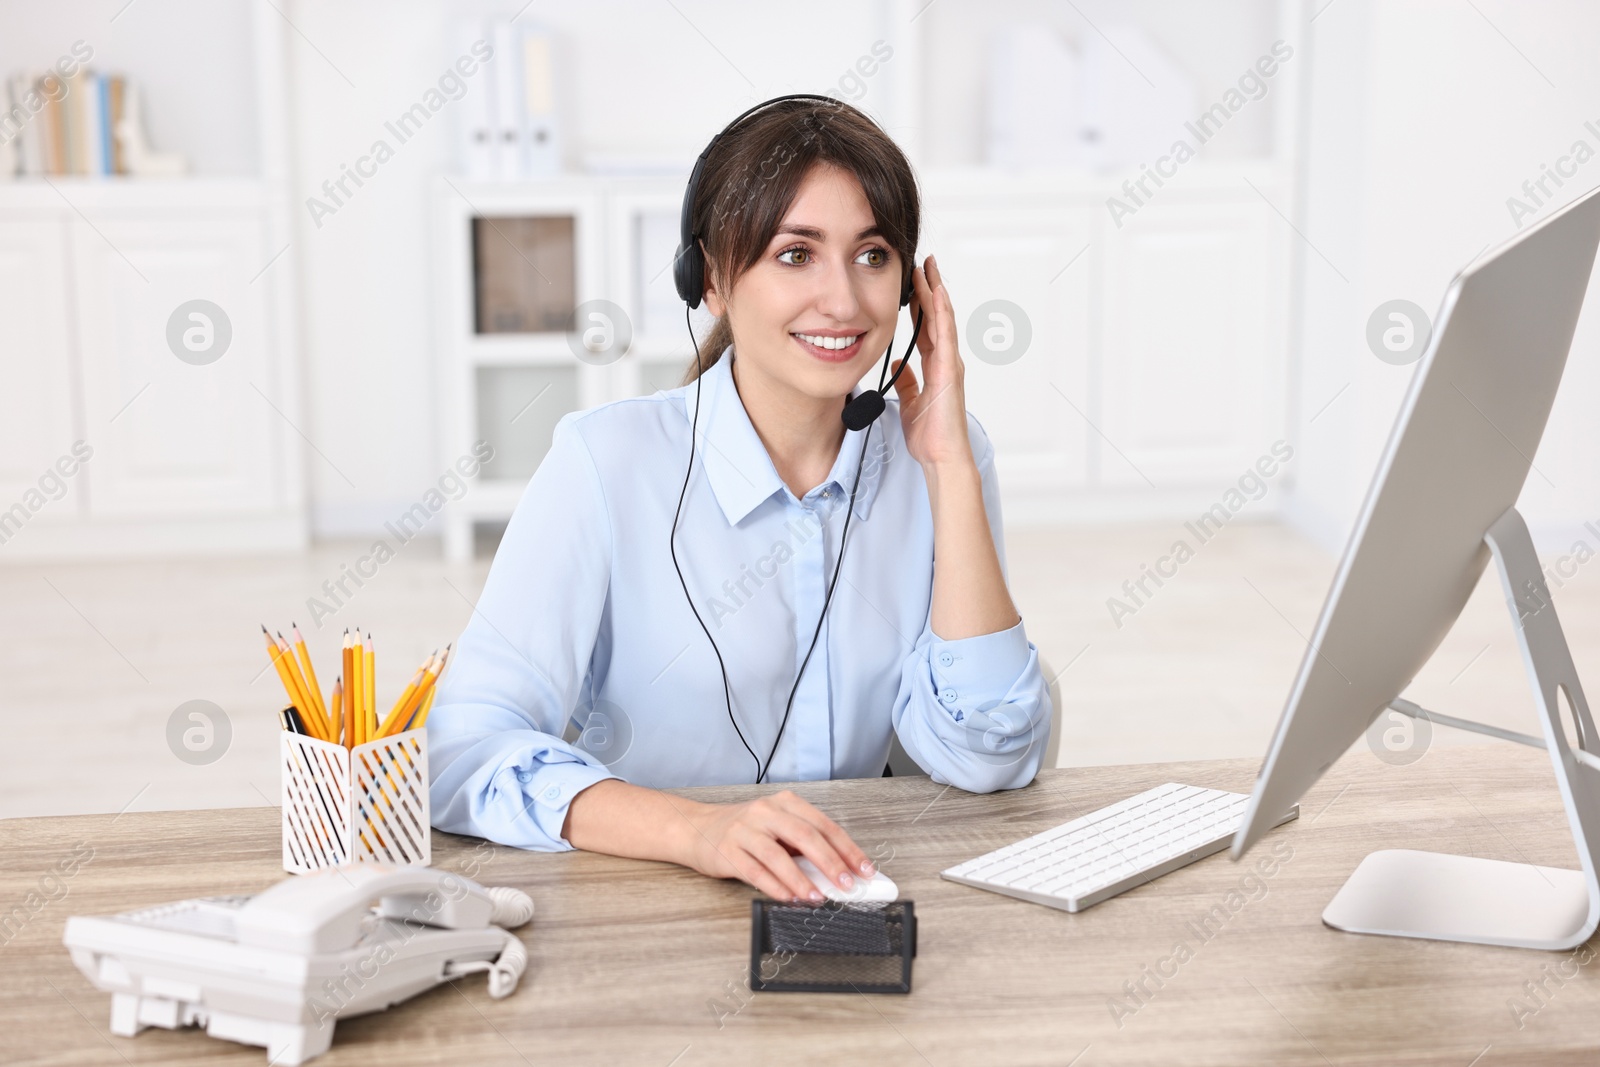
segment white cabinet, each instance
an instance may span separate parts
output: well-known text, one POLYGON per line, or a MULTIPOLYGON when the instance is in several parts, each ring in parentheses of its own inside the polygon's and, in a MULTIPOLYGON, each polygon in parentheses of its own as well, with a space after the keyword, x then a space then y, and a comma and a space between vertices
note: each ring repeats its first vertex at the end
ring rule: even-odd
MULTIPOLYGON (((137 83, 156 85, 178 60, 200 88, 184 106, 150 109, 158 146, 187 158, 195 170, 185 177, 26 176, 0 182, 0 565, 45 557, 205 554, 301 549, 309 542, 302 447, 307 445, 295 363, 295 247, 288 171, 293 159, 285 110, 284 15, 277 4, 252 0, 244 4, 207 5, 202 35, 215 46, 195 61, 172 34, 137 34, 117 44, 114 65, 137 83), (183 304, 204 299, 222 310, 231 338, 218 359, 178 358, 168 341, 168 322, 183 304), (73 470, 59 499, 41 496, 40 480, 65 467, 73 470), (80 440, 89 459, 79 462, 71 449, 80 440)), ((30 14, 35 45, 88 24, 91 4, 38 5, 30 14)), ((18 68, 33 44, 6 40, 18 68)))
POLYGON ((1116 185, 1081 174, 999 176, 969 172, 936 173, 925 182, 925 230, 918 256, 933 253, 947 276, 966 367, 967 403, 994 441, 1007 520, 1020 522, 1183 515, 1237 476, 1285 432, 1289 228, 1241 176, 1269 195, 1277 190, 1271 168, 1194 170, 1184 191, 1168 190, 1117 227, 1105 206, 1116 185), (978 335, 988 321, 1011 329, 1007 314, 1020 316, 1032 334, 1027 351, 1010 362, 987 355, 978 335))
MULTIPOLYGON (((925 223, 918 263, 931 251, 942 272, 956 312, 968 409, 979 419, 995 447, 997 469, 1006 495, 1059 493, 1084 486, 1090 478, 1088 429, 1082 413, 1090 403, 1090 291, 1096 257, 1090 255, 1094 223, 1090 207, 1045 194, 1020 197, 933 191, 925 203, 925 223), (974 344, 988 330, 999 344, 974 344)), ((896 357, 909 339, 909 318, 896 339, 896 357)))
POLYGON ((1284 433, 1286 341, 1283 318, 1287 265, 1282 242, 1272 232, 1283 225, 1264 202, 1245 189, 1242 196, 1159 201, 1148 205, 1106 240, 1102 310, 1104 327, 1099 369, 1102 441, 1097 467, 1100 481, 1108 486, 1224 482, 1240 475, 1284 433))
POLYGON ((250 285, 250 275, 266 258, 258 219, 247 213, 221 213, 157 219, 137 216, 101 217, 92 228, 78 219, 72 226, 77 320, 84 375, 84 412, 98 453, 90 467, 92 517, 175 516, 271 511, 280 504, 279 415, 272 409, 278 389, 273 371, 264 288, 250 285), (186 363, 169 344, 169 321, 177 313, 182 333, 193 331, 191 344, 225 350, 213 362, 186 363), (206 300, 221 311, 180 313, 193 300, 206 300))
POLYGON ((81 508, 81 478, 67 477, 61 490, 47 473, 61 456, 69 455, 78 434, 74 412, 74 384, 70 360, 67 262, 64 219, 0 216, 0 404, 0 512, 21 503, 27 513, 14 515, 9 522, 0 515, 0 540, 7 540, 25 524, 59 522, 75 517, 81 508), (31 491, 40 495, 24 501, 31 491))
MULTIPOLYGON (((284 280, 265 269, 275 260, 268 241, 270 207, 263 183, 248 180, 104 181, 59 179, 0 185, 0 469, 0 510, 19 520, 0 529, 0 562, 49 556, 202 553, 302 548, 307 542, 295 379, 284 344, 284 280), (174 314, 198 299, 214 305, 204 322, 215 340, 229 336, 213 360, 168 338, 174 314), (78 440, 91 452, 66 480, 66 492, 40 507, 29 491, 78 440), (29 514, 12 511, 20 500, 29 514)), ((177 317, 189 329, 201 321, 177 317)))

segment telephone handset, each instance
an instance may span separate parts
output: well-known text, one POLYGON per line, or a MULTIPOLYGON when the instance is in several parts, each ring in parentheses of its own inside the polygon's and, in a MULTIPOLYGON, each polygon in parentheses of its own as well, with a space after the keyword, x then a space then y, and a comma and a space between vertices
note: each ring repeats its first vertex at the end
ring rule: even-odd
POLYGON ((375 902, 380 917, 418 921, 434 927, 469 930, 495 924, 517 926, 531 917, 532 905, 520 921, 508 922, 509 916, 495 918, 495 903, 489 891, 458 875, 422 867, 397 867, 368 863, 327 870, 287 880, 254 897, 236 913, 235 922, 239 943, 308 954, 329 952, 354 945, 375 902))
POLYGON ((514 991, 527 962, 526 947, 509 929, 526 924, 535 910, 527 894, 512 888, 485 888, 458 874, 426 868, 360 863, 289 878, 257 895, 186 900, 111 916, 69 918, 63 938, 77 967, 101 990, 112 993, 111 1032, 130 1037, 151 1024, 171 1028, 200 1024, 213 1036, 267 1047, 270 1063, 294 1067, 328 1049, 337 1019, 384 1009, 447 980, 469 973, 487 972, 490 996, 503 997, 514 991))

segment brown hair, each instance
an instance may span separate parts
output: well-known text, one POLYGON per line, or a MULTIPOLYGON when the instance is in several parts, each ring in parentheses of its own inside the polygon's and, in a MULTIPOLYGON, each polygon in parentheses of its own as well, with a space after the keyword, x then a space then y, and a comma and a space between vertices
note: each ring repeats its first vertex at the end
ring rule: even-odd
MULTIPOLYGON (((913 269, 920 224, 920 194, 909 162, 894 141, 863 112, 841 101, 785 100, 756 112, 720 138, 706 159, 691 214, 706 251, 707 279, 727 288, 762 257, 809 172, 818 164, 830 164, 856 176, 885 242, 899 254, 903 268, 902 281, 913 269)), ((727 314, 722 316, 699 346, 699 361, 690 363, 683 380, 686 385, 715 363, 733 338, 727 314)))

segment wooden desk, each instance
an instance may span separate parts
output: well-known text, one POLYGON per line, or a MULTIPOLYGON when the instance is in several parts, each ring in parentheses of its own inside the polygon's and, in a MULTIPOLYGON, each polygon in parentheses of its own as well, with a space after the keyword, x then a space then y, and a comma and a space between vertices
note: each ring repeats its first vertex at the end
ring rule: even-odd
MULTIPOLYGON (((1410 767, 1389 767, 1363 751, 1344 758, 1302 803, 1302 818, 1274 832, 1239 866, 1219 854, 1075 916, 940 880, 938 870, 1170 779, 1247 792, 1257 760, 1053 770, 1025 789, 980 797, 912 778, 806 783, 793 787, 839 820, 866 849, 893 848, 882 865, 917 907, 920 935, 912 995, 751 994, 745 989, 751 889, 664 865, 582 853, 534 854, 437 833, 434 865, 531 892, 539 912, 523 933, 532 962, 515 996, 491 1001, 478 975, 438 988, 388 1013, 339 1022, 333 1048, 318 1064, 753 1064, 801 1062, 884 1065, 1063 1064, 1516 1064, 1593 1062, 1600 1032, 1594 950, 1550 953, 1341 934, 1320 924, 1320 911, 1365 853, 1381 847, 1414 847, 1563 866, 1577 866, 1547 758, 1512 745, 1434 749, 1410 767), (1284 858, 1267 877, 1253 869, 1277 844, 1284 858), (1523 983, 1543 981, 1546 994, 1533 1000, 1523 983), (1196 929, 1215 905, 1211 923, 1207 940, 1196 929), (1140 1004, 1124 986, 1144 984, 1140 1004)), ((77 974, 60 942, 65 919, 198 895, 257 892, 282 876, 275 808, 24 819, 0 823, 0 904, 13 909, 40 887, 40 875, 83 844, 94 850, 58 900, 44 903, 0 949, 0 990, 9 1019, 0 1060, 32 1064, 264 1064, 265 1052, 187 1031, 148 1030, 132 1040, 108 1035, 109 999, 77 974)), ((699 799, 744 799, 767 786, 684 790, 699 799)))

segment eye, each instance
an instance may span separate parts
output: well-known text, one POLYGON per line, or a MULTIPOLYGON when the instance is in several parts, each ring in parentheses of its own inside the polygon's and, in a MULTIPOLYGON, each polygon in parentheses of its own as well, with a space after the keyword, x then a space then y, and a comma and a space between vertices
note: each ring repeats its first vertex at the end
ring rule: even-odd
POLYGON ((802 245, 795 245, 779 253, 777 257, 780 261, 792 265, 804 265, 784 259, 784 257, 796 253, 809 257, 809 249, 802 245))
POLYGON ((865 251, 860 255, 865 256, 878 256, 878 261, 867 264, 876 267, 883 267, 888 265, 889 261, 889 252, 885 249, 879 246, 875 246, 865 251))

